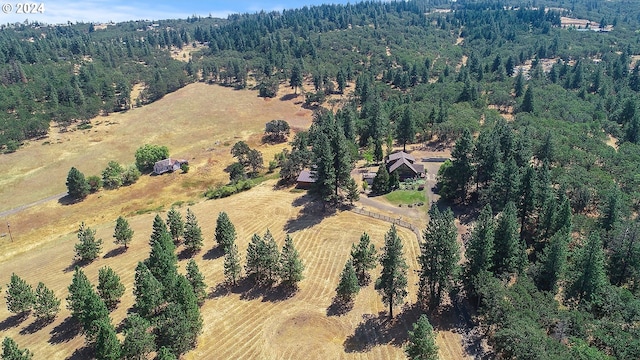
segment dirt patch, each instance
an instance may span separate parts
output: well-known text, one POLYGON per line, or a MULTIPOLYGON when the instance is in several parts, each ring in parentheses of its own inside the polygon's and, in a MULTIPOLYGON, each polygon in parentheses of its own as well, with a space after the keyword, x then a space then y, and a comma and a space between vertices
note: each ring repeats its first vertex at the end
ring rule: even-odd
POLYGON ((610 146, 616 150, 617 152, 618 148, 618 139, 614 137, 610 134, 607 134, 607 137, 606 144, 610 146))
POLYGON ((205 45, 197 43, 195 45, 191 44, 183 46, 181 49, 176 47, 172 47, 171 52, 171 57, 176 60, 184 62, 189 62, 192 58, 192 54, 197 51, 205 47, 205 45))

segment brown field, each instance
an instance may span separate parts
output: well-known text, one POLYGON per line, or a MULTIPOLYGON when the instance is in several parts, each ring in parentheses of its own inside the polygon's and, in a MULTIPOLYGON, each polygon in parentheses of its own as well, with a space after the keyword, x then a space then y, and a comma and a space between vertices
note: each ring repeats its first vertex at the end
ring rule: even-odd
MULTIPOLYGON (((13 242, 6 236, 0 237, 0 284, 5 288, 13 271, 35 287, 41 280, 62 299, 62 310, 54 322, 42 328, 35 327, 33 316, 20 321, 8 313, 4 300, 0 300, 0 333, 15 339, 21 347, 27 347, 39 358, 62 359, 84 359, 90 356, 83 348, 85 338, 74 333, 64 299, 72 277, 73 247, 76 241, 75 231, 82 220, 95 229, 104 242, 102 257, 84 269, 95 286, 99 267, 111 266, 121 277, 127 289, 121 304, 111 315, 113 323, 119 325, 134 302, 132 294, 134 273, 136 263, 149 255, 148 241, 153 217, 176 204, 183 213, 189 205, 197 216, 205 238, 204 250, 195 256, 210 288, 210 296, 202 308, 204 328, 196 349, 185 355, 185 359, 294 359, 302 356, 320 359, 402 359, 407 331, 420 312, 412 307, 396 308, 396 320, 386 321, 386 308, 371 284, 360 291, 351 311, 343 315, 334 315, 330 307, 340 273, 348 256, 351 244, 366 230, 378 248, 390 224, 347 212, 326 216, 303 193, 273 189, 275 181, 270 180, 249 191, 221 200, 203 201, 201 195, 205 188, 227 182, 227 174, 221 170, 233 161, 228 151, 234 142, 243 140, 262 151, 266 162, 286 145, 269 146, 259 143, 264 123, 273 119, 286 119, 294 128, 303 129, 310 125, 311 111, 301 108, 301 96, 288 100, 257 98, 256 93, 194 83, 155 103, 123 113, 94 119, 90 130, 63 132, 54 129, 48 138, 32 142, 16 153, 0 157, 0 165, 9 170, 0 174, 0 211, 14 208, 66 190, 64 183, 69 167, 76 166, 87 175, 98 174, 110 159, 126 164, 133 163, 135 149, 146 142, 167 145, 173 156, 190 159, 191 169, 188 174, 175 173, 161 176, 144 176, 133 186, 91 195, 81 203, 68 205, 63 201, 48 201, 3 218, 11 223, 13 242), (238 245, 243 256, 252 233, 263 234, 268 227, 282 246, 285 233, 290 233, 306 265, 305 278, 294 296, 287 298, 277 291, 242 286, 229 291, 218 286, 223 280, 221 254, 213 249, 215 220, 219 211, 227 211, 238 232, 238 245), (118 215, 126 216, 135 232, 134 241, 128 252, 120 253, 112 241, 113 224, 118 215)), ((438 332, 437 341, 442 359, 466 359, 460 335, 454 332, 455 314, 446 313, 430 319, 438 332)), ((409 305, 415 303, 418 244, 414 233, 399 227, 409 267, 409 305)), ((183 272, 187 260, 182 258, 180 266, 183 272)), ((378 274, 378 269, 371 274, 374 280, 378 274)))
MULTIPOLYGON (((222 359, 255 358, 267 359, 298 358, 301 353, 316 359, 339 358, 361 358, 390 359, 403 357, 401 345, 406 338, 406 331, 419 312, 409 309, 403 313, 399 307, 397 319, 391 323, 386 320, 386 308, 370 284, 360 292, 351 311, 341 317, 327 314, 341 270, 349 254, 351 243, 356 242, 363 231, 367 231, 379 248, 389 224, 346 212, 322 218, 318 208, 305 202, 305 195, 284 190, 273 192, 272 183, 265 183, 250 191, 221 200, 201 202, 191 207, 199 219, 206 240, 204 250, 195 257, 211 289, 211 295, 202 308, 205 326, 196 349, 185 355, 187 359, 217 358, 222 359), (217 213, 225 210, 237 228, 239 249, 244 254, 250 236, 254 233, 262 234, 269 227, 281 246, 286 231, 290 233, 306 265, 305 277, 298 293, 289 298, 283 298, 276 292, 242 287, 228 292, 217 287, 223 280, 222 258, 213 248, 213 236, 217 213)), ((8 281, 8 274, 15 272, 32 284, 42 281, 56 292, 58 297, 64 298, 72 276, 71 269, 75 236, 72 232, 31 251, 13 257, 0 263, 0 271, 8 281)), ((95 284, 99 267, 108 265, 114 268, 125 284, 127 291, 121 304, 112 314, 113 324, 119 324, 134 301, 131 294, 135 265, 149 254, 148 241, 154 213, 129 218, 135 233, 133 244, 126 253, 118 254, 112 241, 113 221, 93 226, 98 229, 97 236, 105 240, 104 256, 85 268, 87 275, 95 284)), ((0 331, 16 340, 21 346, 30 348, 38 358, 62 359, 71 356, 75 350, 84 347, 83 336, 70 336, 65 321, 69 314, 67 310, 62 310, 55 322, 40 329, 32 329, 33 317, 17 323, 2 304, 0 308, 0 331)), ((419 249, 414 233, 400 227, 399 233, 403 239, 409 269, 409 304, 415 302, 417 258, 419 249)), ((463 357, 459 336, 445 327, 438 338, 443 358, 456 359, 463 357)), ((179 265, 184 269, 185 259, 179 265)))

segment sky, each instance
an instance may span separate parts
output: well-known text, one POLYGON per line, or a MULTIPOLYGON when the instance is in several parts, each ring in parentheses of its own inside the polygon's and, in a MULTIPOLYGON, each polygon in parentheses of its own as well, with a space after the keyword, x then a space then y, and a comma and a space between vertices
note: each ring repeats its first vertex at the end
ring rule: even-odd
POLYGON ((152 20, 184 18, 194 15, 220 17, 224 18, 233 13, 254 13, 262 10, 267 11, 300 8, 304 6, 319 5, 324 3, 339 4, 354 3, 358 0, 228 0, 180 0, 176 1, 164 0, 50 0, 37 1, 31 0, 22 3, 36 4, 35 13, 28 14, 18 13, 20 3, 3 0, 0 4, 0 24, 20 22, 27 20, 55 24, 71 22, 106 22, 110 21, 119 22, 130 20, 152 20))

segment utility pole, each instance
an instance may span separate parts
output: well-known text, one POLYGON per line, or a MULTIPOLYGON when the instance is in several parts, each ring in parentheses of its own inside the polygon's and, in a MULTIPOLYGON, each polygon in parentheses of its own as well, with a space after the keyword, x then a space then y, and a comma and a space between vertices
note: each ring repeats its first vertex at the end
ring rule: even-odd
POLYGON ((11 242, 13 242, 12 236, 10 228, 10 224, 7 220, 8 233, 9 232, 11 242))

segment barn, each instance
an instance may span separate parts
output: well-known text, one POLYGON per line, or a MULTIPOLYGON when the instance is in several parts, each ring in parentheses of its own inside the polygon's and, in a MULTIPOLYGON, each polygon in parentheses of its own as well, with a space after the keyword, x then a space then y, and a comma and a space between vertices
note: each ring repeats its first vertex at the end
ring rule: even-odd
POLYGON ((303 189, 310 189, 315 182, 315 178, 313 172, 308 170, 304 170, 302 171, 301 171, 297 179, 297 185, 296 187, 303 189))

